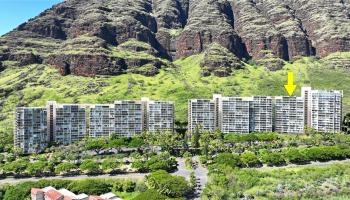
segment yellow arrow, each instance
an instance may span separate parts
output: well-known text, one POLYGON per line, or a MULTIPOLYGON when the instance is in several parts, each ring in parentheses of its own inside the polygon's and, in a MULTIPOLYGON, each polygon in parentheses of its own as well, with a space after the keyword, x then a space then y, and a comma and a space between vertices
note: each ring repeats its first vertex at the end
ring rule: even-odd
POLYGON ((294 76, 293 72, 288 72, 288 81, 287 85, 284 85, 285 88, 288 93, 289 96, 292 96, 296 88, 296 85, 294 85, 294 76))

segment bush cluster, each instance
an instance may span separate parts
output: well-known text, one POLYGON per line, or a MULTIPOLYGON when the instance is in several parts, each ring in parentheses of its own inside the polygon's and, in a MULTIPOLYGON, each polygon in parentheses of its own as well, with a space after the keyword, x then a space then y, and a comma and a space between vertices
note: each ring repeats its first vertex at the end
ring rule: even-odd
POLYGON ((225 142, 236 143, 247 142, 266 141, 273 141, 278 139, 279 137, 277 133, 271 132, 264 132, 260 133, 256 133, 240 134, 226 134, 224 137, 225 142))
POLYGON ((174 157, 172 157, 169 155, 164 155, 160 154, 162 155, 155 155, 153 156, 149 159, 145 161, 141 160, 138 160, 132 163, 132 167, 136 169, 140 172, 153 172, 159 170, 164 170, 169 172, 177 168, 177 162, 174 157))
POLYGON ((227 165, 233 167, 258 167, 262 164, 266 164, 269 166, 279 166, 284 165, 288 163, 295 164, 303 164, 308 163, 312 161, 319 161, 321 162, 333 160, 339 160, 343 159, 350 158, 350 146, 339 146, 333 146, 305 147, 294 147, 277 151, 262 150, 257 154, 247 151, 239 155, 230 153, 222 153, 217 155, 214 159, 214 163, 227 165))
POLYGON ((88 150, 104 149, 109 148, 118 148, 122 147, 137 148, 142 147, 140 146, 144 145, 144 141, 139 137, 127 138, 128 137, 117 138, 111 137, 110 139, 102 138, 90 138, 86 141, 85 145, 85 149, 88 150))

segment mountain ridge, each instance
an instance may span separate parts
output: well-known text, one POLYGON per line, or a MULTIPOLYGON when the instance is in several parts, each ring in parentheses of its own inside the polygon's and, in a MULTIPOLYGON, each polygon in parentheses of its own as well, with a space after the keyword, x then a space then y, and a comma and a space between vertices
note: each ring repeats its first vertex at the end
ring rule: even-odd
POLYGON ((226 76, 233 72, 244 61, 252 59, 260 63, 269 59, 265 66, 274 66, 269 69, 276 70, 282 68, 283 63, 280 59, 292 61, 304 56, 315 56, 324 57, 332 53, 350 51, 350 0, 341 0, 333 2, 313 0, 309 1, 303 0, 203 0, 199 1, 189 0, 104 0, 100 1, 94 0, 83 1, 75 0, 69 0, 54 6, 0 38, 0 61, 16 61, 18 66, 24 66, 30 64, 48 64, 58 69, 62 75, 73 74, 83 76, 108 75, 117 75, 129 72, 150 76, 157 74, 162 67, 174 67, 170 61, 204 52, 210 56, 209 50, 216 45, 221 45, 227 59, 211 62, 209 74, 208 67, 203 64, 203 75, 215 75, 226 76), (235 61, 227 67, 227 60, 235 61), (215 74, 216 67, 219 72, 215 74))

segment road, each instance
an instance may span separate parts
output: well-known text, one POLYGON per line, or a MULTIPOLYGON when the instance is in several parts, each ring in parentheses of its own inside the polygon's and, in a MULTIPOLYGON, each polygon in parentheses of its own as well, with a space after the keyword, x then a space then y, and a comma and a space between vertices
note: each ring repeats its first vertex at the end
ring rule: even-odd
POLYGON ((198 164, 196 166, 196 167, 194 171, 195 175, 197 179, 197 183, 198 187, 196 189, 196 195, 195 200, 199 200, 200 198, 200 196, 204 189, 208 181, 208 169, 201 165, 198 156, 194 157, 193 156, 193 161, 198 164))
POLYGON ((59 179, 70 180, 92 179, 97 178, 103 178, 108 179, 106 178, 117 179, 140 179, 144 178, 144 177, 149 174, 143 173, 130 173, 126 174, 108 175, 89 176, 85 175, 73 176, 69 177, 65 176, 60 176, 44 177, 40 177, 20 178, 10 178, 0 179, 0 185, 7 184, 14 184, 22 182, 32 181, 45 180, 59 179))
POLYGON ((191 172, 190 171, 186 169, 185 160, 184 158, 178 158, 176 159, 178 163, 178 170, 172 174, 175 174, 173 175, 181 176, 186 177, 184 178, 188 181, 190 180, 190 176, 191 172))

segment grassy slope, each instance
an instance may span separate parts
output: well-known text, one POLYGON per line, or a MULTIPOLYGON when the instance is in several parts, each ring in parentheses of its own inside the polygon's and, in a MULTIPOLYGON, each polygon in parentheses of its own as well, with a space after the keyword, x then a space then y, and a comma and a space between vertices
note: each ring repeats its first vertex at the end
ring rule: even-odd
POLYGON ((342 161, 341 163, 320 165, 321 166, 300 166, 284 168, 270 168, 257 170, 253 169, 244 169, 234 170, 224 169, 224 175, 227 179, 224 185, 218 185, 218 183, 214 181, 216 177, 215 174, 209 177, 209 183, 204 193, 203 199, 206 200, 208 199, 206 195, 210 194, 212 200, 221 199, 220 196, 225 192, 226 194, 241 193, 245 195, 250 195, 260 200, 275 199, 326 199, 341 200, 350 199, 349 196, 350 191, 348 185, 350 180, 349 171, 350 164, 349 161, 342 161))
POLYGON ((177 69, 164 69, 156 77, 145 77, 141 75, 129 74, 112 77, 99 77, 91 78, 72 76, 61 77, 56 70, 50 67, 42 65, 33 65, 21 68, 11 67, 0 73, 0 106, 2 105, 0 116, 0 135, 6 134, 11 136, 13 125, 13 115, 15 107, 19 105, 38 106, 44 106, 48 100, 55 100, 61 103, 107 103, 119 99, 138 99, 144 95, 153 99, 172 100, 176 101, 176 118, 178 122, 186 122, 187 108, 187 99, 194 98, 211 98, 212 93, 221 93, 225 95, 239 95, 243 96, 256 95, 286 95, 283 86, 286 81, 288 69, 294 71, 298 88, 295 94, 300 95, 300 86, 309 85, 318 89, 339 89, 344 90, 344 112, 350 112, 350 72, 340 68, 335 69, 328 66, 325 61, 318 61, 311 58, 304 58, 292 64, 287 64, 284 69, 276 72, 271 72, 262 67, 247 65, 245 69, 237 71, 230 77, 223 78, 215 77, 201 77, 199 64, 203 57, 202 54, 175 61, 177 69), (8 95, 4 96, 2 90, 7 91, 8 95))

